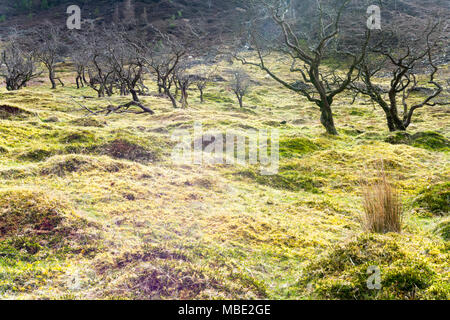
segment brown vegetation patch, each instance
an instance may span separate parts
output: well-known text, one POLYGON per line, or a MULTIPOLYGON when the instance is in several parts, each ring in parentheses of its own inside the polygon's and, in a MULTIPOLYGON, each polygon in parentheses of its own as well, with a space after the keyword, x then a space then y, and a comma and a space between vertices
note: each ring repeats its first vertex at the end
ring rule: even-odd
POLYGON ((379 178, 373 183, 365 183, 363 193, 363 207, 365 215, 363 217, 363 227, 369 232, 383 233, 392 232, 401 232, 402 227, 403 209, 401 198, 399 193, 390 183, 383 168, 378 172, 379 178))
POLYGON ((70 121, 70 123, 76 126, 87 127, 99 127, 99 128, 103 127, 107 124, 104 120, 102 121, 92 117, 83 117, 85 118, 80 118, 70 121))
POLYGON ((0 119, 10 119, 16 117, 22 117, 27 116, 31 114, 31 112, 30 112, 18 107, 7 105, 0 105, 0 119))
POLYGON ((85 172, 94 170, 98 170, 106 172, 118 172, 122 169, 127 168, 126 164, 116 161, 111 160, 105 157, 103 158, 95 158, 83 155, 66 155, 62 156, 55 156, 49 159, 45 162, 40 170, 40 174, 45 175, 56 175, 60 177, 63 177, 69 173, 76 172, 85 172))
POLYGON ((100 153, 119 159, 125 159, 133 161, 142 162, 152 162, 158 159, 157 158, 156 154, 150 151, 139 145, 133 143, 126 140, 121 139, 117 139, 105 145, 100 148, 100 153))
POLYGON ((23 189, 12 189, 0 192, 0 239, 22 235, 36 235, 63 232, 68 231, 64 222, 67 218, 66 212, 70 210, 69 206, 60 200, 52 197, 42 191, 23 189))
POLYGON ((210 279, 200 272, 178 266, 163 265, 156 267, 152 266, 139 271, 139 275, 134 279, 130 283, 132 290, 137 294, 139 298, 150 299, 166 297, 170 297, 182 299, 193 299, 201 294, 202 291, 211 287, 217 286, 214 280, 210 279))

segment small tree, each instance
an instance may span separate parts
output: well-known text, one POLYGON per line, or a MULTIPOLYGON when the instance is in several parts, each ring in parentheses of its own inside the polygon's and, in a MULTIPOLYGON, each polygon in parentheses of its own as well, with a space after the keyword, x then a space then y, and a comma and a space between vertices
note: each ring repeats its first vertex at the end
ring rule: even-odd
POLYGON ((115 84, 115 77, 114 70, 109 61, 105 48, 109 45, 106 39, 99 33, 95 34, 91 34, 86 37, 84 44, 88 53, 88 62, 86 69, 89 76, 88 86, 97 92, 99 98, 105 96, 106 93, 110 97, 113 93, 113 87, 115 84))
POLYGON ((362 59, 358 65, 359 77, 352 82, 351 88, 356 92, 370 97, 375 103, 379 105, 386 115, 387 125, 390 131, 405 131, 411 123, 415 111, 425 106, 433 106, 437 104, 433 100, 442 93, 443 88, 435 79, 438 68, 433 55, 437 42, 436 38, 433 42, 432 37, 438 31, 438 23, 427 28, 423 34, 419 32, 397 31, 397 34, 391 33, 381 35, 384 39, 375 43, 371 49, 372 54, 362 59), (419 82, 418 78, 420 71, 430 69, 427 82, 433 87, 418 103, 416 97, 410 100, 411 94, 417 90, 419 82), (386 73, 391 74, 388 90, 374 84, 375 79, 386 73), (398 40, 398 45, 392 45, 393 38, 398 40), (398 111, 401 102, 402 112, 398 111))
POLYGON ((51 88, 56 90, 56 79, 63 87, 64 84, 60 78, 56 74, 56 63, 63 58, 64 45, 62 39, 61 32, 58 28, 51 24, 46 24, 35 29, 31 37, 28 45, 37 59, 44 64, 48 71, 48 76, 51 83, 51 88))
POLYGON ((198 80, 198 76, 192 73, 191 68, 193 63, 182 63, 176 68, 175 73, 175 80, 177 83, 177 88, 181 91, 181 96, 180 101, 182 105, 182 109, 188 107, 188 98, 189 94, 188 92, 191 86, 198 80))
POLYGON ((196 72, 194 81, 196 86, 200 93, 200 102, 204 104, 204 91, 206 88, 209 82, 211 82, 213 78, 217 71, 217 67, 214 68, 210 66, 205 65, 201 65, 198 71, 196 72))
POLYGON ((71 55, 71 59, 74 65, 76 72, 76 84, 78 89, 85 86, 89 84, 86 78, 86 71, 89 64, 90 55, 89 48, 86 42, 84 37, 77 37, 77 47, 73 46, 71 55))
POLYGON ((199 90, 200 94, 200 102, 203 103, 204 103, 204 90, 205 90, 208 83, 208 78, 206 78, 200 75, 198 75, 195 81, 197 89, 199 90))
POLYGON ((231 90, 233 91, 237 98, 241 109, 242 107, 243 109, 243 99, 245 95, 247 95, 251 86, 251 80, 249 76, 244 70, 240 69, 236 69, 232 71, 232 79, 230 83, 231 90))
POLYGON ((119 4, 117 3, 116 2, 115 7, 112 19, 113 21, 113 23, 118 24, 120 23, 120 15, 119 4))
POLYGON ((37 71, 34 57, 30 54, 21 49, 17 43, 14 41, 9 43, 5 49, 1 53, 0 61, 1 65, 0 72, 0 76, 5 77, 6 86, 7 90, 11 91, 14 90, 18 90, 27 85, 28 82, 42 73, 37 71))
POLYGON ((107 47, 107 59, 110 66, 114 73, 116 79, 122 88, 125 87, 127 91, 131 93, 134 102, 141 103, 138 94, 138 86, 142 83, 145 67, 145 61, 139 52, 139 47, 134 44, 140 39, 133 37, 133 34, 128 34, 124 32, 115 32, 113 37, 108 40, 109 44, 107 47))
POLYGON ((154 42, 152 48, 143 47, 143 55, 145 62, 149 69, 156 73, 158 89, 159 93, 164 93, 171 101, 174 108, 177 108, 177 101, 171 91, 172 86, 175 84, 175 70, 187 54, 186 48, 175 40, 166 35, 161 34, 160 32, 161 38, 154 42))
POLYGON ((136 22, 135 15, 135 7, 133 2, 131 1, 133 0, 125 0, 124 7, 124 23, 127 24, 133 24, 136 22))
POLYGON ((351 82, 356 66, 363 59, 370 33, 366 34, 365 40, 351 49, 339 49, 340 24, 344 11, 351 0, 324 0, 297 2, 295 7, 285 0, 250 0, 251 6, 248 10, 251 14, 247 18, 249 27, 248 34, 249 43, 243 47, 256 49, 257 61, 253 60, 243 51, 237 53, 233 56, 244 64, 253 65, 264 71, 273 79, 289 89, 305 97, 319 107, 321 114, 321 122, 329 134, 337 135, 332 109, 332 105, 336 96, 344 92, 351 82), (290 60, 290 72, 294 75, 298 75, 302 81, 291 82, 278 72, 275 67, 269 65, 269 57, 273 54, 278 54, 277 61, 281 55, 290 60), (346 57, 350 58, 347 63, 342 63, 344 67, 342 72, 331 69, 326 65, 326 60, 332 56, 341 58, 346 57))

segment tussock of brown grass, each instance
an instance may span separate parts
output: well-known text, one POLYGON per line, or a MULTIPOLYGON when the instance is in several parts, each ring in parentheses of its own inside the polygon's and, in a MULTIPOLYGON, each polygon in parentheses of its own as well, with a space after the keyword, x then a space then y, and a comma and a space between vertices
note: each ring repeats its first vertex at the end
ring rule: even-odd
POLYGON ((363 184, 363 205, 364 213, 362 223, 366 231, 380 233, 397 232, 401 232, 403 212, 403 208, 399 192, 389 181, 383 166, 379 169, 377 179, 372 183, 365 181, 363 184))

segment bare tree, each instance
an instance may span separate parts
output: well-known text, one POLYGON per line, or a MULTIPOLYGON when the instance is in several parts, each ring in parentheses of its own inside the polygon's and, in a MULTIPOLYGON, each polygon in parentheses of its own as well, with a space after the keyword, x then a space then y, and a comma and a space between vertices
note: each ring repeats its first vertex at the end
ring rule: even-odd
POLYGON ((109 97, 114 93, 114 89, 120 89, 121 95, 132 94, 132 101, 126 104, 117 106, 109 106, 104 110, 108 114, 112 112, 118 113, 127 112, 130 107, 135 106, 140 108, 143 113, 154 113, 151 109, 143 105, 140 101, 138 93, 144 86, 143 81, 143 77, 145 70, 145 60, 140 51, 141 47, 137 44, 143 43, 142 39, 138 38, 133 32, 125 32, 115 25, 111 27, 90 35, 87 41, 90 45, 89 52, 90 52, 89 61, 87 68, 89 76, 89 86, 97 92, 99 97, 103 97, 106 93, 109 97))
POLYGON ((90 85, 86 78, 86 71, 89 64, 90 55, 89 48, 83 36, 77 36, 76 39, 76 47, 75 45, 72 47, 71 58, 75 68, 76 74, 76 84, 78 89, 82 87, 90 85))
POLYGON ((237 98, 239 103, 240 107, 243 108, 243 99, 245 95, 247 95, 251 86, 251 80, 248 74, 242 69, 236 69, 232 71, 232 79, 230 83, 231 90, 233 91, 237 98))
POLYGON ((27 85, 28 82, 42 73, 37 71, 36 64, 34 58, 31 54, 25 52, 15 40, 7 44, 6 48, 1 52, 0 63, 0 76, 5 77, 7 91, 18 90, 27 85))
POLYGON ((86 46, 88 46, 89 58, 89 62, 86 69, 89 76, 88 86, 97 92, 98 97, 104 97, 105 93, 110 97, 113 93, 113 86, 115 83, 115 79, 114 70, 110 63, 104 47, 109 44, 99 35, 95 34, 91 34, 86 40, 86 46))
POLYGON ((217 72, 217 67, 208 66, 204 64, 203 64, 196 73, 194 81, 196 86, 200 93, 200 102, 204 104, 204 91, 209 83, 217 72))
POLYGON ((182 108, 188 107, 188 98, 189 94, 188 92, 191 86, 198 80, 198 76, 194 74, 191 70, 193 63, 191 62, 184 62, 179 64, 175 70, 174 78, 181 93, 180 103, 182 104, 182 108))
POLYGON ((371 49, 372 54, 362 60, 358 66, 359 77, 352 82, 351 88, 357 93, 369 96, 374 102, 378 104, 385 113, 388 127, 390 131, 405 131, 411 123, 413 115, 416 110, 425 106, 433 106, 437 104, 433 100, 442 93, 443 87, 434 79, 438 70, 434 55, 440 37, 432 37, 438 33, 439 23, 428 26, 422 35, 419 31, 409 32, 397 30, 396 33, 385 33, 381 35, 383 39, 374 43, 371 49), (417 97, 412 98, 411 94, 418 90, 419 78, 419 72, 429 69, 428 82, 433 88, 426 91, 425 96, 417 103, 417 97), (386 90, 375 83, 376 78, 391 73, 389 86, 386 90), (403 110, 399 111, 399 103, 403 110), (411 104, 412 100, 416 102, 411 104))
POLYGON ((238 52, 234 56, 244 64, 257 66, 272 78, 287 88, 305 97, 319 107, 321 114, 321 122, 329 134, 337 135, 332 110, 332 105, 336 96, 344 92, 351 82, 356 66, 365 57, 365 51, 370 34, 367 33, 357 50, 344 50, 338 46, 340 31, 341 18, 350 0, 329 0, 307 1, 309 5, 300 7, 294 15, 294 9, 287 0, 251 0, 252 5, 249 10, 253 15, 249 17, 249 23, 248 43, 243 47, 255 49, 257 54, 257 61, 251 59, 245 51, 238 52), (292 82, 287 79, 273 67, 269 65, 269 57, 273 52, 290 60, 290 72, 302 79, 292 82), (326 59, 332 56, 350 57, 349 63, 342 63, 345 67, 344 72, 331 69, 326 65, 326 59), (273 35, 268 40, 266 35, 273 35))
POLYGON ((186 48, 175 40, 166 35, 161 34, 163 38, 155 41, 151 50, 147 50, 145 56, 145 60, 147 67, 156 74, 159 93, 164 93, 171 101, 174 108, 177 108, 177 102, 175 97, 171 91, 172 86, 175 85, 175 70, 187 53, 186 48))
POLYGON ((56 64, 62 59, 64 48, 61 32, 57 27, 52 24, 46 24, 36 28, 32 34, 29 45, 30 48, 37 59, 44 64, 48 71, 48 76, 51 83, 52 89, 56 89, 56 79, 63 87, 64 84, 60 78, 56 74, 56 64))

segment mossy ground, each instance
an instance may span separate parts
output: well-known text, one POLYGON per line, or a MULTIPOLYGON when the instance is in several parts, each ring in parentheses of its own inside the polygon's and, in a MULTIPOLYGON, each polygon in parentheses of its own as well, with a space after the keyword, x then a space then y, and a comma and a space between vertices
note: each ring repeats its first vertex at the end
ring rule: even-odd
MULTIPOLYGON (((116 114, 90 118, 71 97, 95 111, 106 105, 128 101, 123 97, 99 98, 88 88, 77 90, 73 85, 51 90, 46 82, 33 84, 17 93, 0 89, 1 105, 16 106, 27 112, 0 118, 0 216, 11 213, 11 204, 18 203, 17 215, 52 214, 66 222, 63 236, 56 231, 49 241, 45 232, 23 233, 22 227, 0 238, 0 295, 4 298, 40 298, 63 299, 111 298, 139 299, 166 298, 235 298, 302 299, 316 298, 351 299, 448 299, 450 292, 448 285, 448 190, 439 189, 443 197, 427 196, 424 191, 448 185, 449 173, 448 145, 450 114, 444 105, 419 110, 408 132, 418 134, 415 142, 395 144, 387 142, 389 137, 382 112, 363 99, 351 106, 351 96, 342 96, 334 102, 339 137, 326 135, 319 121, 319 112, 313 104, 281 87, 256 70, 249 70, 259 83, 244 100, 247 107, 241 110, 224 83, 211 84, 206 91, 204 104, 200 103, 197 92, 193 89, 189 109, 173 109, 169 100, 156 96, 142 97, 143 102, 155 111, 155 115, 116 114), (174 164, 170 156, 174 143, 170 136, 175 129, 192 129, 194 121, 201 121, 205 130, 217 131, 277 128, 280 133, 280 169, 276 176, 262 176, 257 166, 206 165, 202 166, 174 164), (380 160, 402 194, 406 209, 403 234, 374 235, 361 233, 360 179, 374 177, 380 160), (367 265, 380 266, 383 288, 379 291, 369 291, 365 286, 367 265), (27 210, 30 200, 35 211, 27 210)), ((63 73, 64 82, 71 83, 72 75, 63 73)))

